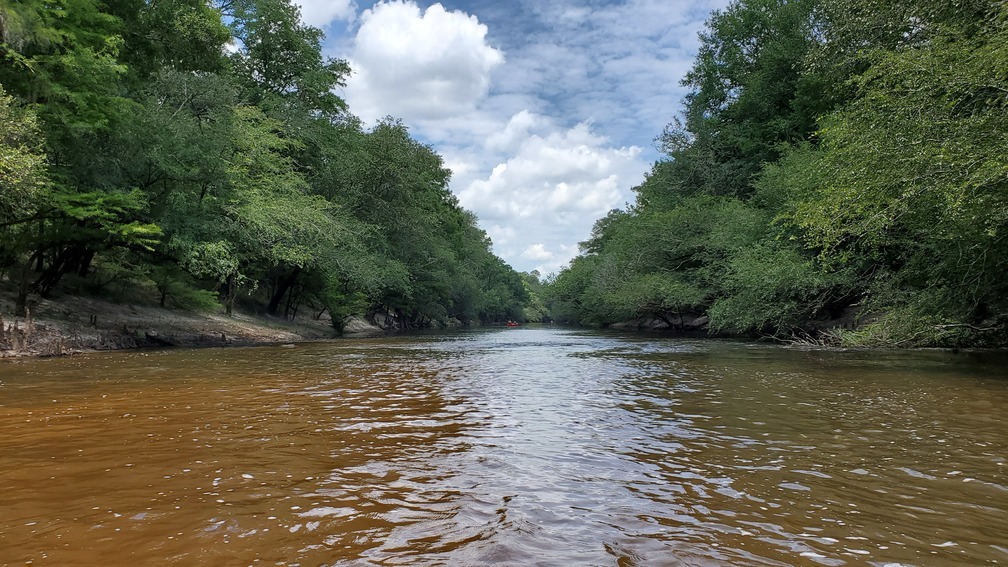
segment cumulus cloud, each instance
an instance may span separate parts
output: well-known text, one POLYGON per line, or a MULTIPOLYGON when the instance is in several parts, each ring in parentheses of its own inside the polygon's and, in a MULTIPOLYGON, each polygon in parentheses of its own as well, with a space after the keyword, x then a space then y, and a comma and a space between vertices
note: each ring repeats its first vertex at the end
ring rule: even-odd
POLYGON ((504 129, 491 134, 486 140, 485 145, 488 150, 495 151, 512 151, 518 148, 522 142, 528 138, 530 131, 543 124, 543 118, 527 110, 523 110, 511 117, 504 129))
POLYGON ((499 254, 510 260, 515 267, 523 270, 534 267, 544 273, 555 271, 572 257, 577 250, 572 241, 586 237, 594 221, 612 209, 623 205, 629 198, 629 188, 640 181, 648 165, 641 159, 641 147, 613 147, 606 138, 593 132, 589 124, 580 123, 569 129, 558 128, 548 119, 525 111, 514 115, 499 136, 486 140, 489 147, 511 149, 507 158, 494 166, 487 176, 468 180, 463 188, 455 185, 460 201, 484 222, 499 254))
POLYGON ((521 257, 534 261, 549 261, 555 259, 555 254, 547 250, 545 246, 541 243, 536 243, 529 246, 522 252, 521 257))
POLYGON ((348 82, 346 94, 351 107, 356 113, 369 122, 386 115, 393 115, 410 121, 442 119, 475 110, 477 103, 487 95, 492 70, 504 62, 504 53, 486 43, 487 28, 474 16, 458 11, 448 11, 440 4, 433 4, 424 11, 414 2, 380 2, 362 14, 350 61, 354 73, 348 82))
POLYGON ((301 7, 302 21, 306 24, 320 28, 325 27, 338 20, 352 21, 356 14, 357 6, 353 0, 294 0, 294 3, 301 7))
POLYGON ((474 181, 460 192, 460 200, 470 204, 484 218, 495 221, 511 218, 529 218, 547 212, 554 215, 567 214, 603 214, 619 202, 620 194, 620 177, 629 173, 628 166, 638 174, 640 147, 610 148, 606 139, 593 133, 588 124, 581 123, 570 129, 550 131, 547 135, 526 134, 513 156, 493 168, 488 178, 474 181))

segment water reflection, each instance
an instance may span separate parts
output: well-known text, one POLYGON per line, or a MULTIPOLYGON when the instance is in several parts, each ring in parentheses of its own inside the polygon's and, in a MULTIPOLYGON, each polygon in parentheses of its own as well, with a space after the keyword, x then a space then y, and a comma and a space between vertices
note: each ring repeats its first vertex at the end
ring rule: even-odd
POLYGON ((1000 423, 1008 404, 1003 356, 957 357, 942 353, 846 353, 790 350, 730 342, 695 342, 545 329, 526 328, 271 348, 127 353, 0 364, 0 564, 103 565, 165 564, 390 565, 709 565, 982 564, 1008 561, 1007 433, 1000 423))

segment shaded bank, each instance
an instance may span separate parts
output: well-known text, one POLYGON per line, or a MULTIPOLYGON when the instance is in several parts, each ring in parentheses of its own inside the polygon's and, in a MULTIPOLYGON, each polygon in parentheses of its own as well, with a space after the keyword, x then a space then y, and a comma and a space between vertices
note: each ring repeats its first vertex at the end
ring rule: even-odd
MULTIPOLYGON (((70 296, 34 301, 27 318, 12 316, 14 298, 4 294, 0 296, 0 357, 39 356, 58 356, 90 351, 179 346, 236 346, 285 343, 334 339, 337 334, 327 313, 318 318, 302 317, 294 321, 237 310, 230 316, 217 313, 201 313, 138 303, 119 303, 92 297, 70 296)), ((380 334, 383 330, 359 318, 350 318, 344 329, 344 335, 380 334)))

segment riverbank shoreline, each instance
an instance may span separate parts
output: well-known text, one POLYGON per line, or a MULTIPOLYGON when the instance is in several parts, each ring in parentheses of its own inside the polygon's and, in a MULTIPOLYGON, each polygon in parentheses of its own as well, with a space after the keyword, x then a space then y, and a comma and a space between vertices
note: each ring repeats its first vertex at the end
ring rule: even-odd
MULTIPOLYGON (((332 340, 339 338, 327 313, 316 319, 303 315, 294 321, 238 310, 231 316, 220 313, 202 313, 135 302, 121 303, 95 297, 66 295, 49 299, 31 298, 28 317, 14 317, 14 297, 2 293, 0 297, 0 358, 49 357, 101 351, 165 347, 197 347, 248 346, 332 340)), ((363 336, 384 334, 382 329, 358 318, 352 318, 346 326, 343 336, 363 336)))

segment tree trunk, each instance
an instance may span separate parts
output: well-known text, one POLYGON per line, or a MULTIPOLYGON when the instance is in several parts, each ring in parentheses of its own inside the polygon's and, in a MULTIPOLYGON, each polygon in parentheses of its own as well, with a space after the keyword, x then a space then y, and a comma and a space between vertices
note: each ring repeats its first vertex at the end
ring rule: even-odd
POLYGON ((680 330, 672 321, 669 317, 664 314, 658 314, 657 317, 664 322, 665 322, 669 330, 675 331, 680 330))
POLYGON ((58 283, 62 277, 66 260, 66 256, 65 252, 58 252, 50 265, 42 270, 42 272, 33 284, 33 287, 38 290, 39 295, 44 298, 47 298, 58 283))
POLYGON ((66 273, 77 271, 81 271, 85 273, 93 255, 87 248, 76 243, 56 252, 52 262, 48 267, 44 269, 32 286, 39 291, 40 296, 47 298, 58 284, 66 273))
POLYGON ((279 282, 276 289, 273 294, 267 307, 267 313, 271 315, 275 316, 279 310, 279 306, 284 297, 300 275, 302 267, 295 267, 290 274, 289 274, 279 282))
POLYGON ((236 294, 236 279, 234 274, 232 274, 227 277, 226 284, 225 307, 225 311, 228 316, 231 316, 233 312, 233 307, 236 294))
POLYGON ((300 306, 304 298, 304 293, 298 293, 296 295, 292 289, 285 312, 285 318, 292 321, 295 319, 300 306), (293 299, 293 305, 291 304, 293 299))
MULTIPOLYGON (((21 269, 21 274, 16 301, 15 310, 15 314, 22 317, 26 315, 27 303, 27 299, 29 288, 29 275, 32 265, 35 260, 34 255, 25 262, 21 269)), ((36 254, 41 254, 37 252, 36 254)))
POLYGON ((91 264, 95 256, 95 252, 91 250, 88 250, 84 252, 84 255, 80 259, 80 264, 78 268, 78 274, 82 277, 86 277, 89 273, 91 264))

